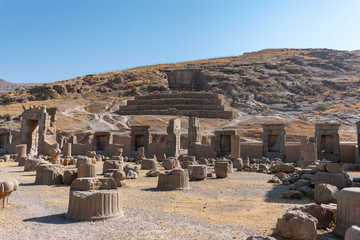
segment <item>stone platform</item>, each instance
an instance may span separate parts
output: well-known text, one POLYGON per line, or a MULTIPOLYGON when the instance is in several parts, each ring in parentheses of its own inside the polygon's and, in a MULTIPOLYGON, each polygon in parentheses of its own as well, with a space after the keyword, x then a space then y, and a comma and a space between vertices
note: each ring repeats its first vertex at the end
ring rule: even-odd
POLYGON ((225 101, 220 94, 218 94, 207 92, 183 92, 181 93, 157 93, 144 96, 136 96, 134 100, 128 100, 127 105, 121 107, 116 113, 123 115, 178 115, 208 118, 212 118, 233 119, 233 111, 228 111, 224 105, 225 101))

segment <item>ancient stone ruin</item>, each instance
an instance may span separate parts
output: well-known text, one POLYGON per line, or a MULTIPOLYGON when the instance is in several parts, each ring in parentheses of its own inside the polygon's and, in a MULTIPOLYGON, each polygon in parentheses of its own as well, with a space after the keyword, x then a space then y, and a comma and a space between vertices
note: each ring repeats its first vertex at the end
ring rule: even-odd
POLYGON ((0 209, 3 208, 7 207, 9 203, 9 198, 12 192, 17 190, 19 185, 18 181, 16 180, 3 180, 5 181, 0 181, 0 209))
POLYGON ((122 205, 122 198, 121 191, 118 189, 117 184, 113 178, 78 178, 73 181, 71 185, 68 209, 66 216, 67 218, 75 220, 89 221, 100 220, 124 216, 122 205))
POLYGON ((337 162, 340 161, 340 151, 339 136, 338 131, 340 124, 336 123, 328 123, 324 122, 326 123, 316 123, 315 126, 315 134, 317 145, 317 156, 319 160, 325 159, 333 162, 337 162))
POLYGON ((175 170, 171 170, 167 172, 163 173, 160 173, 158 179, 158 183, 157 188, 163 190, 185 190, 190 188, 188 172, 181 169, 177 169, 175 170))
POLYGON ((195 156, 196 154, 196 149, 195 147, 196 143, 199 143, 201 139, 199 123, 198 119, 195 117, 189 117, 188 123, 189 121, 188 134, 188 155, 191 156, 195 156))
POLYGON ((168 137, 167 135, 166 146, 166 155, 170 157, 178 157, 178 156, 180 153, 180 145, 181 125, 181 119, 175 118, 171 119, 170 118, 169 124, 167 129, 168 137))
POLYGON ((282 159, 283 160, 286 158, 285 153, 285 143, 286 139, 285 126, 284 124, 264 124, 263 127, 263 156, 264 156, 271 159, 278 158, 282 159))
POLYGON ((56 124, 55 126, 57 108, 35 107, 31 107, 27 109, 25 108, 22 114, 22 118, 21 131, 22 135, 21 140, 22 143, 27 145, 27 150, 29 154, 33 155, 42 154, 46 154, 50 148, 56 146, 56 124))
POLYGON ((138 149, 142 147, 144 148, 144 152, 146 155, 148 146, 150 139, 150 131, 149 133, 150 126, 132 126, 131 129, 131 155, 136 156, 138 149))

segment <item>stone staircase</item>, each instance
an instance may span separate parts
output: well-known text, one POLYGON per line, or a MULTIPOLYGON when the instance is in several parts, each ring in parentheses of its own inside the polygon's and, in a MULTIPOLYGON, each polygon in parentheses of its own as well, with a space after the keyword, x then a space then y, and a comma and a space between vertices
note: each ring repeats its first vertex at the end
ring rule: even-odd
POLYGON ((126 106, 121 106, 119 110, 115 113, 122 115, 176 115, 191 116, 205 118, 212 118, 233 119, 233 112, 227 109, 224 98, 219 94, 204 92, 182 92, 180 93, 176 92, 174 93, 156 93, 143 96, 136 96, 134 100, 128 100, 126 106))

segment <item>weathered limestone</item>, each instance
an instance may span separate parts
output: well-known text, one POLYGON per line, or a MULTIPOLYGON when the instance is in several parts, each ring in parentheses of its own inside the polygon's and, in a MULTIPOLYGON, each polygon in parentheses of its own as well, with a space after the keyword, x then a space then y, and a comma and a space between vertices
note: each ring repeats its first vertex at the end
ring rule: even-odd
POLYGON ((72 181, 76 179, 77 177, 77 169, 66 169, 65 171, 64 169, 64 174, 63 181, 65 185, 71 185, 72 181))
POLYGON ((286 138, 285 125, 283 124, 264 124, 263 127, 263 156, 264 156, 270 159, 279 158, 282 160, 286 160, 285 151, 285 146, 286 138))
MULTIPOLYGON (((8 129, 0 129, 0 156, 1 154, 5 154, 9 151, 7 151, 8 147, 8 144, 11 144, 13 139, 12 132, 8 129)), ((4 160, 6 160, 5 158, 4 160)))
POLYGON ((137 150, 141 147, 144 147, 144 152, 146 155, 147 151, 148 145, 150 142, 150 130, 149 132, 150 126, 131 126, 131 155, 134 156, 137 154, 137 150))
POLYGON ((334 213, 330 210, 322 206, 315 203, 309 203, 311 204, 307 204, 291 208, 291 210, 300 210, 309 214, 316 218, 318 221, 317 225, 317 229, 325 229, 330 227, 331 223, 335 221, 335 217, 334 213))
POLYGON ((359 240, 360 238, 360 227, 353 225, 353 226, 347 229, 345 233, 345 237, 344 240, 359 240))
POLYGON ((214 166, 216 177, 219 178, 225 178, 229 175, 228 174, 229 163, 224 161, 216 161, 215 164, 215 168, 214 166))
POLYGON ((165 169, 166 170, 171 170, 175 168, 176 168, 179 163, 178 164, 178 160, 174 159, 176 158, 170 157, 163 161, 163 166, 165 169))
POLYGON ((281 236, 286 238, 297 239, 316 240, 317 235, 316 228, 316 224, 319 222, 316 218, 307 213, 303 212, 299 210, 293 211, 287 211, 283 217, 277 220, 277 228, 281 236))
POLYGON ((24 166, 25 164, 26 159, 27 161, 27 153, 26 155, 27 149, 27 145, 25 144, 21 144, 16 146, 17 151, 17 155, 15 161, 18 162, 18 166, 24 166))
POLYGON ((36 171, 36 168, 39 164, 44 163, 45 163, 45 161, 41 159, 29 159, 25 161, 24 167, 24 171, 36 171))
POLYGON ((36 168, 36 177, 35 184, 46 185, 58 184, 62 184, 63 182, 64 166, 59 164, 38 164, 36 168))
POLYGON ((305 168, 309 165, 310 165, 314 164, 317 160, 317 156, 316 139, 311 137, 303 136, 300 139, 301 146, 300 151, 300 158, 298 162, 298 166, 302 167, 300 168, 305 168))
POLYGON ((233 158, 239 158, 240 156, 240 138, 239 131, 237 130, 222 130, 218 131, 215 131, 215 139, 213 147, 215 152, 218 157, 225 156, 230 156, 233 158))
POLYGON ((103 165, 103 174, 107 173, 106 172, 106 170, 111 169, 118 169, 122 170, 123 168, 123 163, 122 161, 114 160, 106 160, 103 165))
POLYGON ((50 162, 53 164, 60 164, 61 152, 61 150, 57 148, 52 148, 52 150, 51 148, 49 152, 50 158, 50 162))
POLYGON ((188 137, 188 155, 191 156, 195 156, 196 154, 196 152, 195 147, 196 143, 200 142, 201 138, 200 131, 199 122, 197 118, 195 117, 189 117, 188 122, 189 120, 188 137))
POLYGON ((314 199, 316 203, 321 204, 336 203, 339 191, 339 189, 335 186, 328 184, 320 184, 316 186, 314 190, 314 199))
POLYGON ((343 238, 345 235, 346 230, 354 225, 359 226, 360 224, 360 200, 359 202, 360 196, 360 188, 345 188, 339 192, 337 200, 337 210, 336 225, 334 231, 335 234, 343 238))
POLYGON ((9 199, 11 192, 16 191, 18 188, 19 184, 17 180, 2 180, 4 181, 0 181, 0 209, 3 208, 7 207, 8 203, 9 203, 9 199))
POLYGON ((27 151, 32 155, 44 154, 48 152, 47 151, 46 146, 54 146, 56 143, 56 127, 55 125, 57 108, 53 108, 39 107, 32 106, 27 109, 23 107, 24 111, 22 114, 22 120, 21 131, 22 135, 21 142, 27 145, 27 151))
POLYGON ((162 173, 159 174, 157 189, 168 190, 183 190, 188 189, 190 188, 189 181, 188 172, 184 170, 176 169, 177 170, 172 170, 168 172, 162 173))
POLYGON ((69 159, 72 155, 72 143, 68 142, 70 143, 64 143, 63 148, 63 156, 65 157, 69 157, 69 159))
POLYGON ((96 177, 96 168, 95 164, 92 164, 91 161, 85 161, 85 162, 81 164, 78 166, 77 177, 80 178, 96 177))
POLYGON ((160 171, 158 170, 152 169, 146 173, 146 176, 149 177, 158 177, 160 173, 160 171))
POLYGON ((114 179, 116 181, 117 187, 122 187, 126 186, 125 180, 126 176, 125 172, 119 169, 108 169, 106 173, 103 175, 106 177, 110 177, 114 179))
POLYGON ((315 126, 315 134, 317 145, 317 158, 321 160, 324 159, 334 162, 338 162, 340 159, 340 147, 339 136, 338 131, 340 124, 336 123, 328 123, 324 122, 326 123, 316 123, 315 126))
POLYGON ((207 167, 204 165, 192 165, 188 166, 188 172, 190 180, 191 181, 201 180, 205 180, 207 177, 207 167))
POLYGON ((169 157, 173 157, 177 158, 180 153, 180 147, 181 127, 181 119, 179 118, 172 118, 174 119, 170 119, 169 124, 167 130, 168 135, 166 139, 166 155, 169 157))
POLYGON ((141 163, 141 162, 145 157, 145 152, 144 154, 145 150, 144 147, 140 147, 139 149, 138 147, 137 154, 135 160, 136 163, 141 163))
POLYGON ((195 165, 196 163, 196 158, 194 156, 180 155, 178 158, 179 161, 182 168, 185 169, 189 169, 187 168, 191 165, 195 165))
POLYGON ((342 189, 351 185, 351 182, 348 174, 346 173, 333 173, 318 171, 315 175, 315 186, 319 186, 318 185, 323 183, 326 184, 330 184, 335 186, 341 190, 342 189))
POLYGON ((141 163, 141 169, 144 170, 149 170, 153 169, 156 170, 157 168, 158 163, 156 159, 143 159, 141 163))
POLYGON ((120 217, 124 216, 122 206, 122 198, 120 190, 117 188, 117 184, 113 178, 78 178, 72 182, 70 192, 68 210, 66 215, 68 219, 87 221, 101 220, 111 218, 120 217))

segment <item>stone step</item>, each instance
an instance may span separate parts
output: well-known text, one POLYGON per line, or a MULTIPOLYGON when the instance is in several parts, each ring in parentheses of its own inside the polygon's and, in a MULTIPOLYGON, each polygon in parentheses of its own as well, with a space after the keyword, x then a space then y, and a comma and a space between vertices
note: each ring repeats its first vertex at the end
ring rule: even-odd
POLYGON ((158 99, 145 99, 139 100, 137 99, 133 100, 129 100, 127 101, 127 105, 153 105, 151 106, 158 105, 167 105, 171 106, 176 105, 221 105, 221 100, 219 99, 210 99, 212 100, 204 99, 200 99, 192 98, 194 99, 186 98, 187 99, 179 98, 172 98, 174 99, 168 98, 170 99, 164 98, 160 98, 158 99))
POLYGON ((126 106, 122 106, 121 105, 120 110, 165 110, 169 109, 186 110, 211 110, 224 111, 225 109, 226 108, 222 105, 198 104, 186 104, 188 105, 180 104, 166 104, 162 105, 152 104, 147 103, 149 104, 137 104, 135 105, 131 104, 126 106))
POLYGON ((167 98, 181 98, 179 99, 189 98, 194 99, 192 98, 201 99, 217 99, 219 98, 218 94, 214 93, 198 92, 188 92, 178 93, 174 92, 176 93, 154 93, 147 95, 141 96, 137 96, 136 95, 135 100, 156 99, 167 98))
POLYGON ((233 112, 231 111, 206 110, 174 110, 170 109, 166 110, 131 110, 121 109, 115 112, 120 115, 176 115, 191 116, 205 118, 216 118, 229 119, 233 119, 233 112))

